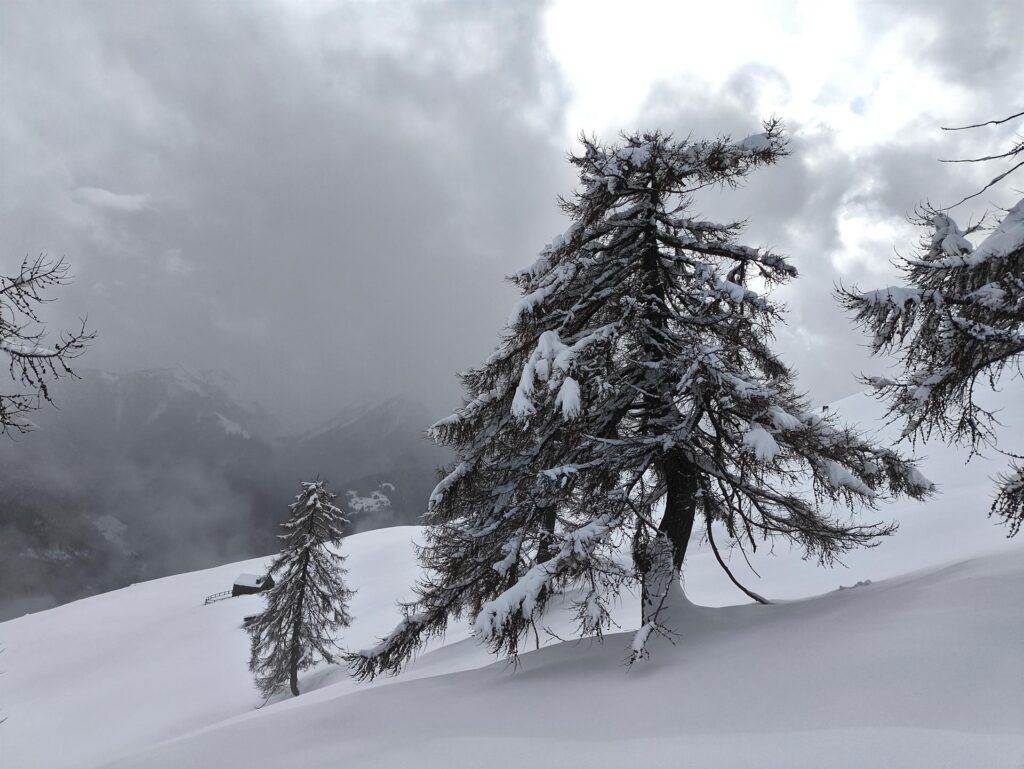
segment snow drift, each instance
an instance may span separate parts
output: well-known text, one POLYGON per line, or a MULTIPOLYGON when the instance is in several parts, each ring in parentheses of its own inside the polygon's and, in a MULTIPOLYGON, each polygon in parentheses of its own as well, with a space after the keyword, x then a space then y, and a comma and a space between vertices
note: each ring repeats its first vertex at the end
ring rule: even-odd
MULTIPOLYGON (((4 674, 0 679, 0 768, 5 769, 130 769, 287 766, 291 769, 322 767, 627 767, 643 765, 771 768, 869 767, 1019 769, 1024 763, 1024 548, 985 518, 992 476, 1002 458, 976 458, 966 467, 957 451, 933 444, 921 469, 940 486, 940 495, 926 506, 900 502, 879 514, 902 522, 900 531, 876 549, 852 553, 843 569, 823 570, 790 552, 759 553, 753 564, 764 577, 757 581, 738 556, 730 565, 753 588, 782 602, 766 607, 745 602, 703 547, 693 549, 685 577, 688 597, 673 606, 674 644, 657 641, 650 660, 625 668, 631 632, 640 623, 637 599, 623 601, 614 614, 623 631, 597 642, 559 642, 573 631, 567 614, 553 609, 536 639, 540 648, 523 655, 517 669, 492 659, 459 624, 398 678, 357 685, 338 667, 320 666, 301 678, 302 696, 261 705, 247 670, 248 642, 240 621, 261 606, 260 596, 245 596, 204 606, 204 596, 226 589, 240 571, 261 572, 270 559, 258 559, 144 583, 0 624, 4 674)), ((359 649, 389 631, 398 617, 394 601, 405 596, 416 574, 411 545, 420 530, 408 527, 357 534, 345 542, 355 622, 342 641, 359 649)), ((851 421, 876 425, 881 407, 862 395, 834 405, 851 421)), ((1024 425, 1024 399, 1016 382, 1001 417, 1007 425, 1024 425)), ((1005 449, 1022 449, 1007 430, 1005 449)))

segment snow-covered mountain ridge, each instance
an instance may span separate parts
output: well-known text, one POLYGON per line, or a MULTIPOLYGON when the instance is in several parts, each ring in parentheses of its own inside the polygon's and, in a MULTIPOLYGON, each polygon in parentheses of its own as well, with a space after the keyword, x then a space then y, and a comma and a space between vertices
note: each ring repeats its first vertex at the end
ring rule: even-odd
POLYGON ((311 436, 280 435, 271 417, 257 407, 243 407, 222 376, 175 367, 118 374, 92 370, 80 370, 81 379, 60 390, 59 408, 38 413, 39 430, 0 445, 0 581, 0 620, 135 582, 248 557, 275 547, 276 527, 301 480, 318 476, 327 480, 344 505, 350 497, 357 503, 348 507, 353 531, 418 521, 438 467, 448 456, 421 435, 433 415, 417 402, 399 398, 348 410, 311 436))
MULTIPOLYGON (((541 649, 524 654, 517 670, 494 661, 459 622, 398 678, 357 685, 339 667, 323 665, 301 677, 302 696, 261 705, 247 670, 248 640, 239 623, 262 602, 254 595, 203 606, 204 596, 227 588, 239 572, 261 572, 268 559, 261 558, 148 582, 0 624, 5 674, 0 678, 0 706, 9 720, 0 728, 0 768, 293 767, 623 767, 645 765, 811 769, 850 767, 1019 769, 1024 762, 1024 543, 1011 541, 986 516, 991 476, 1003 466, 1002 457, 976 458, 966 467, 958 451, 936 443, 922 448, 924 473, 939 484, 941 493, 928 504, 900 503, 885 506, 877 516, 900 520, 900 531, 877 548, 851 553, 844 568, 824 570, 783 549, 756 555, 757 580, 737 555, 731 566, 760 593, 785 601, 768 607, 749 604, 724 577, 708 550, 697 548, 684 576, 688 598, 675 608, 676 644, 655 647, 652 659, 627 669, 622 665, 639 615, 636 598, 621 602, 614 615, 622 630, 599 643, 562 641, 540 632, 541 649)), ((353 535, 344 542, 356 621, 340 640, 352 649, 367 646, 391 628, 416 573, 411 545, 420 529, 404 527, 353 535)), ((1007 449, 1015 449, 1013 427, 1024 423, 1018 382, 1001 394, 1007 449)), ((880 406, 863 395, 832 405, 850 421, 877 426, 880 406)), ((569 617, 556 610, 543 623, 557 636, 572 637, 569 617)))

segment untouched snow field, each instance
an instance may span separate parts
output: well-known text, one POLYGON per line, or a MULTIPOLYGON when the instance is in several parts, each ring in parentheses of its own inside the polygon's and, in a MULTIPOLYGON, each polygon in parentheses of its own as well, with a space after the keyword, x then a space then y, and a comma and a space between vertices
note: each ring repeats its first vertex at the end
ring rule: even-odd
MULTIPOLYGON (((459 623, 400 677, 356 685, 337 667, 324 665, 300 678, 303 695, 261 705, 247 669, 248 640, 240 621, 262 605, 257 595, 203 605, 204 596, 227 589, 240 572, 261 572, 269 557, 148 582, 0 624, 0 708, 8 720, 0 728, 0 769, 263 769, 366 768, 632 767, 970 769, 1024 769, 1024 540, 1006 541, 1004 530, 986 518, 992 475, 1005 467, 1005 458, 976 458, 965 467, 960 454, 936 443, 921 449, 924 471, 942 492, 926 505, 903 502, 888 506, 874 517, 900 520, 901 530, 877 548, 850 554, 844 568, 822 569, 782 545, 753 559, 761 580, 736 556, 730 563, 739 578, 767 597, 787 600, 769 607, 751 604, 727 581, 709 551, 693 542, 685 576, 687 600, 680 595, 675 607, 676 644, 658 640, 650 661, 623 667, 639 612, 636 597, 625 596, 615 616, 623 632, 607 634, 603 644, 539 636, 541 648, 523 655, 517 670, 489 656, 459 623)), ((406 596, 417 571, 411 545, 420 529, 407 527, 361 533, 345 540, 355 620, 342 643, 360 649, 391 629, 397 619, 395 600, 406 596)), ((1024 387, 1016 382, 1002 394, 1005 449, 1024 450, 1018 430, 1024 425, 1024 387)), ((849 422, 876 426, 881 406, 859 394, 834 405, 849 422)), ((571 638, 570 619, 555 609, 545 621, 556 634, 571 638)))

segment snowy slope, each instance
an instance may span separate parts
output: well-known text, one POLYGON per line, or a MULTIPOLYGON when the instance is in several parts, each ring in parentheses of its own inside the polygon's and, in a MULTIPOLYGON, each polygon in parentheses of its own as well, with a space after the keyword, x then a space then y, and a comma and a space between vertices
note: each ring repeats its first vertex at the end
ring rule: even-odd
MULTIPOLYGON (((770 597, 800 599, 767 607, 746 604, 704 549, 694 550, 686 575, 687 594, 704 609, 680 602, 677 645, 656 649, 654 659, 625 671, 626 633, 609 635, 603 644, 564 644, 542 636, 545 648, 525 655, 517 672, 495 663, 458 625, 401 677, 356 685, 339 669, 325 665, 301 678, 302 698, 271 703, 262 709, 246 668, 248 645, 240 620, 260 607, 259 597, 244 597, 204 606, 203 597, 228 588, 237 573, 261 571, 264 558, 144 583, 1 624, 0 707, 9 720, 0 728, 0 769, 127 767, 406 767, 576 766, 851 767, 1013 767, 1024 766, 1024 542, 1009 542, 986 517, 990 481, 1004 461, 976 459, 965 467, 958 452, 932 445, 923 469, 945 492, 927 505, 899 503, 880 513, 901 520, 901 532, 874 550, 853 553, 845 569, 823 570, 783 548, 756 557, 759 581, 738 558, 731 563, 740 577, 770 597), (862 580, 872 585, 836 591, 862 580)), ((358 534, 345 540, 356 621, 343 640, 358 649, 389 629, 397 617, 393 600, 405 596, 416 573, 410 543, 419 529, 409 527, 358 534)), ((856 396, 834 405, 848 420, 870 425, 881 409, 867 397, 856 396)), ((1007 448, 1013 448, 1013 426, 1024 426, 1024 399, 1019 385, 1004 395, 1007 448)), ((637 626, 636 600, 626 597, 615 616, 624 631, 637 626)), ((561 636, 571 629, 562 615, 547 622, 561 636)))
POLYGON ((246 408, 231 395, 233 387, 214 371, 198 374, 180 366, 121 374, 82 369, 82 378, 56 393, 59 408, 34 415, 41 428, 15 441, 0 442, 0 621, 137 582, 258 555, 275 547, 276 523, 303 480, 322 474, 349 510, 351 532, 419 522, 438 467, 449 461, 448 454, 423 437, 422 430, 437 417, 413 400, 397 398, 351 410, 310 437, 280 437, 271 418, 255 406, 246 408), (395 487, 387 490, 388 504, 372 504, 374 493, 385 481, 395 487), (348 505, 347 490, 356 491, 356 506, 348 505))
POLYGON ((189 766, 390 767, 616 767, 653 766, 814 768, 829 767, 1018 768, 1024 758, 1024 663, 1019 652, 1024 632, 1024 560, 1019 552, 950 566, 930 573, 771 608, 747 605, 716 610, 682 605, 676 618, 681 634, 675 646, 661 645, 654 660, 627 673, 622 665, 628 634, 611 635, 602 646, 564 644, 525 655, 518 671, 499 665, 332 697, 254 713, 202 733, 131 756, 115 766, 172 769, 189 766))

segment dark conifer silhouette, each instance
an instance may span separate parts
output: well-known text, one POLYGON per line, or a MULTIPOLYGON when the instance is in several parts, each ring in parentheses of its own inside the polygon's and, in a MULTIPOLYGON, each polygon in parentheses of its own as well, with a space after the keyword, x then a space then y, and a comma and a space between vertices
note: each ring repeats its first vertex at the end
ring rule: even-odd
POLYGON ((347 605, 352 593, 344 584, 344 558, 336 551, 341 543, 346 520, 342 511, 332 503, 336 496, 329 492, 324 481, 303 482, 301 491, 289 508, 289 519, 282 524, 284 545, 268 572, 277 582, 266 594, 266 609, 248 626, 252 651, 250 666, 260 691, 266 698, 288 685, 293 695, 299 695, 297 674, 320 659, 333 663, 338 651, 335 641, 338 629, 351 625, 347 605))
POLYGON ((719 525, 732 542, 755 549, 759 540, 781 536, 826 564, 851 547, 869 545, 893 526, 853 524, 836 516, 833 503, 871 506, 884 491, 922 497, 931 486, 905 460, 815 411, 795 389, 793 372, 771 351, 770 340, 781 311, 765 291, 796 276, 796 269, 781 255, 738 243, 742 223, 707 222, 692 213, 692 193, 705 186, 734 186, 756 167, 772 164, 786 153, 779 123, 769 122, 763 133, 741 140, 691 141, 653 132, 626 135, 613 147, 583 137, 583 151, 570 159, 579 172, 579 191, 561 205, 574 224, 513 279, 523 295, 512 311, 497 351, 481 366, 462 375, 468 398, 461 410, 430 428, 435 441, 454 450, 458 460, 430 497, 431 522, 420 557, 425 572, 399 626, 376 647, 350 656, 355 676, 394 672, 429 637, 443 632, 450 617, 469 615, 479 637, 496 651, 515 655, 523 635, 554 593, 568 585, 582 589, 577 612, 581 634, 600 634, 609 624, 608 603, 626 583, 638 583, 644 599, 633 656, 641 656, 679 577, 696 520, 719 525), (632 564, 624 567, 618 555, 631 542, 632 564))
MULTIPOLYGON (((966 237, 981 231, 980 224, 961 231, 947 210, 924 207, 917 220, 927 231, 915 256, 900 260, 904 285, 863 292, 855 289, 840 289, 839 298, 855 315, 856 319, 872 336, 871 346, 876 353, 896 354, 900 359, 902 372, 896 378, 867 377, 888 403, 890 415, 905 420, 904 436, 928 438, 933 432, 976 451, 987 447, 999 451, 995 438, 993 412, 979 405, 975 397, 979 382, 995 386, 1004 373, 1019 375, 1024 355, 1024 198, 1002 214, 997 224, 977 247, 966 237)), ((1012 462, 998 479, 990 513, 1008 526, 1008 536, 1016 535, 1024 520, 1024 458, 1003 450, 1012 462)), ((1006 171, 996 176, 977 195, 1024 165, 1016 159, 1024 152, 1024 141, 1019 140, 1007 153, 964 161, 973 162, 1007 159, 1016 162, 1006 171)), ((1022 112, 991 124, 1024 117, 1022 112)))

